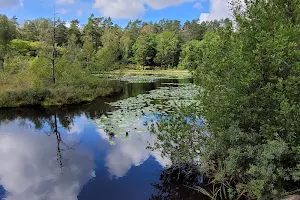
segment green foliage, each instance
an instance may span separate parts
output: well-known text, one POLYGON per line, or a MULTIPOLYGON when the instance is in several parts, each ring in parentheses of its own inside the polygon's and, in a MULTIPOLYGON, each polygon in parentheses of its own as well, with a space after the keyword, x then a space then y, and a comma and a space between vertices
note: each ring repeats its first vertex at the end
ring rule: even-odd
POLYGON ((92 71, 94 72, 107 71, 113 70, 117 64, 120 56, 121 56, 120 47, 120 42, 121 30, 117 27, 111 27, 106 29, 101 39, 103 45, 104 46, 99 49, 94 58, 93 63, 93 67, 92 71))
POLYGON ((157 47, 156 46, 157 53, 155 59, 156 63, 159 63, 161 66, 162 67, 170 66, 175 67, 173 66, 177 65, 178 60, 176 59, 178 58, 177 55, 179 51, 179 38, 177 34, 174 32, 166 31, 162 33, 158 35, 157 35, 156 39, 157 47))
POLYGON ((128 64, 131 58, 133 53, 132 50, 133 52, 133 47, 134 41, 126 31, 120 39, 120 48, 122 56, 122 59, 123 63, 128 64))
POLYGON ((62 46, 66 44, 67 44, 68 40, 67 36, 68 30, 67 26, 66 28, 66 23, 64 22, 60 22, 56 27, 56 42, 58 46, 62 46))
POLYGON ((38 27, 36 23, 34 22, 36 21, 26 20, 24 23, 24 27, 22 31, 22 39, 29 41, 38 41, 39 32, 38 31, 38 27))
POLYGON ((0 28, 1 26, 0 33, 0 67, 2 68, 3 63, 2 62, 4 61, 2 61, 4 57, 7 52, 10 41, 15 38, 17 33, 16 26, 15 22, 12 20, 10 20, 6 17, 8 16, 2 15, 0 13, 0 28))
POLYGON ((162 148, 166 155, 170 155, 175 164, 188 164, 204 173, 214 187, 221 191, 224 186, 228 188, 224 193, 231 198, 239 198, 243 196, 253 199, 277 199, 299 188, 300 137, 299 114, 300 107, 299 78, 300 70, 299 65, 300 55, 299 51, 300 35, 299 21, 300 17, 297 7, 299 0, 286 1, 275 0, 271 1, 248 1, 241 5, 238 0, 232 4, 236 22, 235 27, 228 21, 216 31, 206 33, 201 44, 201 61, 196 69, 195 76, 196 81, 202 88, 199 97, 200 106, 195 108, 197 112, 190 111, 186 108, 158 124, 157 130, 160 142, 156 148, 162 148), (200 127, 196 119, 205 119, 200 127), (187 118, 192 120, 187 122, 187 118))
POLYGON ((183 45, 182 48, 179 66, 183 68, 184 69, 188 69, 192 71, 197 69, 196 68, 202 63, 202 42, 197 40, 193 40, 183 45))
POLYGON ((73 36, 73 41, 74 39, 76 44, 81 44, 81 33, 79 29, 79 21, 77 20, 72 20, 70 24, 70 28, 68 29, 67 34, 68 42, 73 36))
POLYGON ((88 20, 88 24, 84 27, 83 34, 84 32, 84 41, 88 42, 92 42, 95 50, 98 50, 99 46, 101 46, 101 36, 102 36, 104 31, 104 27, 102 25, 103 18, 94 18, 94 17, 93 13, 89 18, 88 20))
POLYGON ((11 41, 9 47, 12 52, 12 53, 16 53, 24 56, 27 55, 35 55, 37 49, 36 48, 34 44, 34 43, 24 40, 19 39, 15 39, 11 41))
POLYGON ((152 63, 156 52, 155 49, 156 44, 155 39, 155 35, 151 34, 147 34, 145 35, 141 35, 136 41, 133 47, 134 57, 133 59, 135 63, 145 66, 146 65, 151 64, 151 61, 152 63))
POLYGON ((108 71, 113 70, 116 66, 116 62, 118 57, 119 56, 115 54, 116 52, 112 49, 108 47, 102 47, 97 53, 95 56, 93 63, 93 67, 94 67, 93 71, 98 72, 104 71, 108 71))
POLYGON ((39 89, 30 88, 20 91, 11 91, 3 93, 1 93, 0 98, 0 104, 2 108, 9 107, 18 107, 26 105, 38 105, 43 101, 45 100, 45 97, 49 96, 50 92, 49 90, 45 89, 39 89))
POLYGON ((30 58, 26 56, 19 55, 17 56, 11 57, 7 57, 5 60, 4 65, 3 69, 4 67, 3 73, 8 75, 12 75, 17 74, 21 72, 26 70, 28 68, 29 64, 29 62, 30 58))
POLYGON ((80 55, 82 62, 82 67, 87 70, 91 70, 92 66, 92 60, 95 54, 94 45, 92 42, 85 41, 81 50, 81 54, 80 55))

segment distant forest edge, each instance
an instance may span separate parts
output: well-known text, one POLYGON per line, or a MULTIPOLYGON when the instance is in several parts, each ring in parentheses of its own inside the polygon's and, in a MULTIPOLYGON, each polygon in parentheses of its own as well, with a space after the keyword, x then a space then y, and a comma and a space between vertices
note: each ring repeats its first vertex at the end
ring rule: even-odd
POLYGON ((21 25, 18 24, 16 17, 9 19, 4 15, 0 15, 0 21, 2 29, 0 35, 0 46, 1 52, 0 57, 2 61, 1 66, 3 70, 9 70, 9 66, 4 66, 3 62, 9 58, 16 56, 29 56, 31 57, 42 56, 40 51, 44 50, 50 52, 50 47, 55 33, 55 39, 56 53, 58 57, 62 57, 67 54, 81 63, 81 68, 88 71, 104 71, 119 68, 120 65, 134 64, 142 66, 158 66, 164 69, 167 68, 192 69, 196 67, 188 61, 195 59, 194 57, 189 58, 187 54, 191 51, 196 54, 199 53, 197 41, 201 41, 207 31, 214 31, 230 22, 230 19, 198 23, 198 20, 187 21, 183 24, 177 20, 167 20, 163 19, 156 23, 150 22, 142 22, 141 20, 129 21, 127 26, 123 28, 112 23, 111 18, 97 18, 92 15, 90 16, 86 25, 82 26, 78 20, 72 20, 68 28, 65 21, 41 18, 34 20, 27 20, 21 25))

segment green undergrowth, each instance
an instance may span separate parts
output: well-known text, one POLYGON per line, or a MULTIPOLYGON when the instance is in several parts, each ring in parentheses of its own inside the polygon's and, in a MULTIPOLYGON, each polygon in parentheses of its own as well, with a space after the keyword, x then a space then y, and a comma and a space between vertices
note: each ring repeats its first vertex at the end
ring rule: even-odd
POLYGON ((52 86, 45 88, 35 88, 13 89, 9 89, 3 92, 0 92, 0 108, 6 108, 26 106, 38 106, 36 105, 45 106, 59 106, 84 103, 93 101, 97 97, 113 95, 111 94, 121 91, 121 87, 119 83, 110 84, 100 79, 92 84, 87 84, 83 82, 81 86, 75 85, 60 85, 52 86))

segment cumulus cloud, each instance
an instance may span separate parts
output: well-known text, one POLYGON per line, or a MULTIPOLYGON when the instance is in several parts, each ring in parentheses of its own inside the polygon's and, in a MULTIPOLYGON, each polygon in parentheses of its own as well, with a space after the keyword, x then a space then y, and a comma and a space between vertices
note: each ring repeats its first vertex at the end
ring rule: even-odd
POLYGON ((229 2, 228 0, 210 0, 210 12, 208 13, 201 13, 200 16, 200 22, 207 21, 218 20, 224 18, 230 17, 229 2))
POLYGON ((74 4, 75 2, 75 0, 56 0, 56 3, 61 5, 64 4, 74 4))
POLYGON ((146 11, 145 5, 146 7, 146 5, 153 9, 162 9, 171 6, 175 6, 185 2, 192 2, 196 0, 95 0, 93 7, 99 10, 103 15, 112 17, 113 18, 134 18, 142 14, 146 11))
POLYGON ((0 0, 0 8, 10 8, 20 6, 23 4, 23 0, 0 0))

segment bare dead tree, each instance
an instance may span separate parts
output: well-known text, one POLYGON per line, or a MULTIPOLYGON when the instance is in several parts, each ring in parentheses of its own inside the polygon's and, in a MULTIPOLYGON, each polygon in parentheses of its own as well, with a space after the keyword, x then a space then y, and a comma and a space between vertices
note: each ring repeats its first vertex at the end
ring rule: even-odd
POLYGON ((52 56, 51 60, 52 68, 52 82, 54 85, 56 81, 55 78, 55 57, 56 51, 55 47, 56 33, 56 11, 54 6, 53 24, 53 28, 52 41, 52 56))

